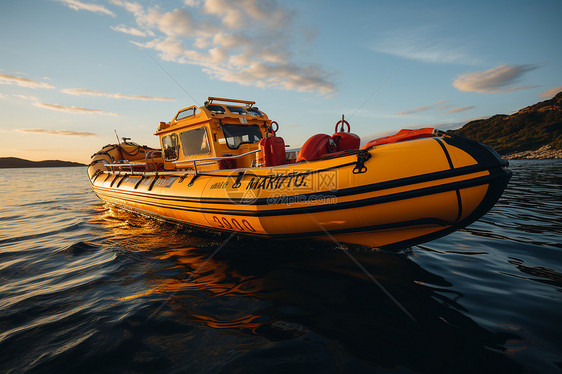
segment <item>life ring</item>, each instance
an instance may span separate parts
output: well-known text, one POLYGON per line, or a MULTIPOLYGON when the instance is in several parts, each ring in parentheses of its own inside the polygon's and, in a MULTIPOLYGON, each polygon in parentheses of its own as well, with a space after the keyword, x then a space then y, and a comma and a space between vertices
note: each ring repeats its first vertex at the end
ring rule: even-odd
POLYGON ((347 131, 349 134, 350 130, 350 125, 347 121, 342 119, 337 122, 335 128, 335 133, 338 133, 338 127, 341 123, 342 125, 341 129, 343 132, 344 128, 344 125, 347 125, 347 131))

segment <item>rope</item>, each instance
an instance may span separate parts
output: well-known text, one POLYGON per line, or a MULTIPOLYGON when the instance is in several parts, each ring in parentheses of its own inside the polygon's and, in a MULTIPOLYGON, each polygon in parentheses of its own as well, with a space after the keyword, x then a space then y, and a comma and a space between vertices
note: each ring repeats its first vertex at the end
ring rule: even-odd
MULTIPOLYGON (((345 167, 351 166, 355 166, 360 162, 364 162, 370 158, 370 153, 364 150, 360 150, 356 153, 350 153, 358 155, 358 160, 334 166, 327 168, 315 170, 311 170, 299 173, 301 176, 305 176, 329 171, 345 167)), ((225 174, 203 173, 192 174, 197 177, 202 176, 216 177, 231 178, 235 178, 239 177, 239 173, 233 174, 225 174)), ((185 173, 182 174, 167 174, 164 176, 178 177, 182 180, 186 178, 190 174, 186 175, 185 173)), ((278 175, 254 175, 261 178, 269 179, 273 179, 278 177, 278 175)), ((141 175, 144 173, 139 171, 137 175, 141 175)), ((126 171, 125 174, 129 174, 126 171)))

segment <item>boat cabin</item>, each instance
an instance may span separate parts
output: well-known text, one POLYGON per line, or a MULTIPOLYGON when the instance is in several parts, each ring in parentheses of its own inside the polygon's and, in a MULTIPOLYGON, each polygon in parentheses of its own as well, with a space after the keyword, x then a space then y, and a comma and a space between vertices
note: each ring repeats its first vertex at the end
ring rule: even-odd
MULTIPOLYGON (((297 162, 316 160, 325 157, 335 157, 345 152, 359 150, 360 138, 355 134, 350 133, 349 123, 343 119, 337 122, 334 135, 317 134, 308 139, 298 151, 286 151, 284 139, 275 135, 279 127, 277 122, 270 120, 267 115, 256 107, 254 101, 209 97, 203 106, 199 107, 195 105, 179 110, 170 122, 160 122, 156 134, 160 140, 162 161, 158 160, 158 168, 165 170, 189 170, 202 171, 277 166, 297 162)), ((150 165, 148 160, 145 167, 150 165)))
MULTIPOLYGON (((209 97, 203 106, 192 106, 179 110, 169 123, 161 122, 155 135, 159 136, 164 160, 164 170, 187 169, 209 170, 243 168, 259 166, 259 156, 260 140, 272 137, 274 143, 281 143, 274 134, 277 130, 275 122, 270 120, 267 115, 254 106, 254 101, 239 100, 213 97, 209 97)), ((285 148, 284 144, 277 144, 276 151, 280 159, 277 164, 285 163, 285 148)))

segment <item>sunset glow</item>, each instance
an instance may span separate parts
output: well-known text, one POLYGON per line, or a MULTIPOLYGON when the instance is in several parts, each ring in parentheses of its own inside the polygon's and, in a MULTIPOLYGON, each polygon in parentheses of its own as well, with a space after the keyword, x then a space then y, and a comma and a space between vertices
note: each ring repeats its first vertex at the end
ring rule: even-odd
POLYGON ((459 127, 472 119, 510 113, 561 91, 562 55, 556 35, 560 35, 558 17, 562 12, 560 1, 520 2, 436 2, 402 5, 387 1, 342 3, 241 0, 170 1, 158 6, 148 2, 112 0, 49 0, 5 2, 0 5, 2 59, 0 63, 1 157, 19 157, 34 160, 61 159, 86 163, 99 146, 115 141, 114 131, 139 143, 157 147, 157 139, 152 135, 160 121, 169 121, 180 108, 202 103, 210 95, 254 100, 277 121, 288 144, 297 148, 312 134, 330 131, 343 112, 351 121, 354 131, 364 138, 402 128, 437 127, 443 129, 459 127))

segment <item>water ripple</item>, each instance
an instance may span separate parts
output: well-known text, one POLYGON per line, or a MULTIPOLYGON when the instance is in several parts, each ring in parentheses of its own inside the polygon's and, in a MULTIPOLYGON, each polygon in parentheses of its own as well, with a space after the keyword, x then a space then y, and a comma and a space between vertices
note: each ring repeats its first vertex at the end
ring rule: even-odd
POLYGON ((444 238, 393 253, 359 248, 349 252, 373 278, 361 271, 337 245, 304 241, 284 242, 233 238, 212 258, 208 258, 226 238, 223 234, 196 230, 139 216, 106 205, 95 198, 82 168, 52 169, 52 177, 45 181, 45 170, 0 170, 2 197, 0 248, 0 372, 262 372, 370 372, 391 371, 425 373, 444 372, 555 372, 562 367, 560 313, 562 302, 562 264, 560 236, 562 232, 562 170, 560 161, 512 162, 514 177, 497 205, 479 221, 444 238), (415 324, 401 311, 396 302, 416 318, 415 324), (393 301, 371 279, 375 279, 397 301, 393 301), (5 189, 9 175, 10 185, 20 183, 19 188, 5 189))

